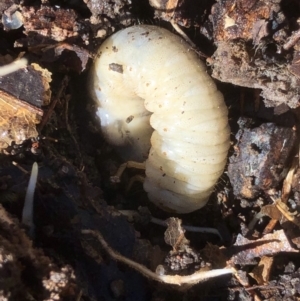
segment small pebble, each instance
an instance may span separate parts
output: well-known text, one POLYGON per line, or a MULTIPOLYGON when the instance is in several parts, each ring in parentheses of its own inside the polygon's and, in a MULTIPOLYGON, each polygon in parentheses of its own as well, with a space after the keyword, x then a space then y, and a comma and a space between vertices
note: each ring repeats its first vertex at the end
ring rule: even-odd
POLYGON ((112 293, 113 297, 117 299, 118 298, 125 296, 125 292, 124 281, 120 279, 119 279, 112 281, 110 284, 110 289, 112 293))

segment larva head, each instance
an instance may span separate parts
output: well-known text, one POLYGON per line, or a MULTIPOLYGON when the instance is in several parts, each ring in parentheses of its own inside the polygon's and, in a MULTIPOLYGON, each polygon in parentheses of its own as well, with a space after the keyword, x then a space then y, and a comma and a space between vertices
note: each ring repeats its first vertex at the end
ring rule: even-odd
MULTIPOLYGON (((98 108, 96 113, 100 120, 102 131, 107 141, 112 145, 116 146, 116 149, 121 155, 124 160, 134 160, 142 162, 147 158, 150 147, 150 137, 153 130, 149 124, 149 120, 151 113, 146 110, 144 106, 143 99, 132 90, 131 85, 131 79, 127 77, 126 70, 130 67, 130 62, 123 61, 122 53, 129 50, 118 41, 116 43, 116 37, 117 33, 103 43, 100 48, 91 73, 91 94, 96 103, 98 108)), ((134 65, 133 60, 131 64, 134 65)))

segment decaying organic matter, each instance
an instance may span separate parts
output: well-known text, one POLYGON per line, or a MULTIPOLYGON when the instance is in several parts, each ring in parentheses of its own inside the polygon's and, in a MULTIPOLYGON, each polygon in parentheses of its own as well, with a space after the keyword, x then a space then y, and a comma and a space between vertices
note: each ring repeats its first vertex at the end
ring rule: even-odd
POLYGON ((38 135, 36 125, 40 122, 43 115, 42 106, 49 104, 51 96, 51 92, 49 84, 51 81, 51 73, 47 70, 42 68, 36 64, 32 64, 32 65, 7 75, 1 76, 0 87, 0 150, 10 146, 12 142, 19 144, 27 139, 37 137, 38 135))
POLYGON ((48 257, 40 250, 34 247, 31 240, 25 234, 18 221, 10 216, 0 204, 0 245, 1 243, 0 254, 1 280, 0 287, 0 299, 5 300, 27 300, 26 295, 30 293, 31 297, 42 300, 61 300, 62 296, 68 296, 68 298, 75 298, 78 293, 78 289, 76 285, 74 271, 71 266, 66 265, 59 267, 48 257), (27 281, 24 281, 24 275, 28 275, 27 281))
POLYGON ((60 42, 70 38, 78 36, 80 28, 80 25, 77 21, 77 13, 73 10, 69 10, 45 6, 38 9, 34 7, 24 7, 22 11, 22 15, 24 16, 24 27, 27 34, 31 34, 35 33, 41 36, 44 36, 44 42, 51 39, 60 42))
POLYGON ((295 59, 298 55, 298 50, 292 52, 290 48, 283 46, 287 41, 288 34, 297 27, 295 19, 291 18, 287 18, 284 11, 285 7, 280 1, 271 2, 258 0, 252 1, 241 1, 228 0, 224 1, 220 1, 213 6, 212 11, 211 19, 214 26, 214 37, 217 44, 217 49, 213 56, 213 77, 219 80, 241 86, 261 89, 261 95, 264 99, 265 104, 269 107, 274 107, 285 104, 292 108, 299 107, 299 76, 295 66, 295 59), (294 55, 294 67, 290 67, 291 59, 294 55))
MULTIPOLYGON (((39 126, 39 139, 26 141, 21 145, 12 144, 0 157, 0 201, 4 209, 0 205, 0 260, 1 265, 0 298, 19 300, 86 300, 125 301, 210 300, 295 300, 300 298, 299 280, 300 270, 299 250, 300 246, 300 174, 297 155, 299 110, 289 109, 299 107, 300 9, 299 0, 200 0, 145 0, 141 1, 119 0, 28 0, 24 1, 2 0, 0 4, 0 53, 5 57, 0 66, 22 57, 52 73, 50 87, 42 80, 51 78, 31 66, 0 80, 11 90, 0 87, 1 93, 13 95, 1 124, 15 121, 42 120, 39 126), (99 132, 99 124, 94 121, 95 105, 88 99, 87 78, 93 59, 104 40, 119 30, 138 24, 155 25, 175 33, 183 32, 182 39, 189 38, 194 46, 189 51, 202 52, 209 63, 207 73, 215 76, 226 83, 215 82, 225 99, 228 108, 232 147, 229 168, 230 182, 225 172, 215 187, 209 202, 200 210, 184 216, 182 223, 192 229, 204 228, 215 231, 202 233, 184 232, 176 219, 151 204, 139 183, 135 183, 127 195, 123 192, 131 178, 139 171, 126 170, 119 185, 111 184, 110 179, 122 162, 99 132), (39 167, 33 207, 34 241, 30 241, 20 223, 31 166, 36 161, 39 167), (219 269, 229 264, 238 270, 236 274, 213 278, 203 284, 194 285, 191 289, 150 281, 140 273, 140 268, 155 279, 180 284, 186 281, 203 280, 199 267, 219 269), (137 212, 140 204, 147 209, 148 215, 141 214, 140 222, 129 221, 119 212, 137 212), (171 247, 164 243, 164 228, 152 223, 148 220, 164 222, 169 218, 176 223, 171 223, 167 235, 171 247), (92 233, 102 235, 110 249, 104 248, 90 235, 82 235, 82 229, 91 229, 92 233), (237 121, 241 116, 250 117, 254 124, 248 127, 237 121), (43 90, 50 100, 50 89, 52 93, 50 104, 42 105, 43 90)), ((127 68, 113 61, 109 68, 119 74, 127 68)), ((135 122, 136 115, 130 113, 126 118, 127 125, 135 122)))
MULTIPOLYGON (((294 155, 296 138, 296 133, 293 129, 276 126, 274 123, 263 123, 262 125, 252 128, 242 127, 236 135, 237 143, 234 148, 235 152, 230 158, 228 169, 228 175, 231 181, 233 188, 233 194, 237 197, 252 199, 256 197, 260 194, 278 186, 278 185, 285 177, 288 171, 287 166, 288 166, 292 155, 294 155)), ((245 123, 245 119, 241 118, 239 124, 245 123)))
POLYGON ((299 107, 299 78, 290 72, 288 68, 289 66, 287 61, 269 62, 262 58, 262 50, 255 50, 251 44, 250 46, 244 41, 223 41, 218 43, 218 47, 213 56, 213 71, 212 76, 221 81, 229 82, 235 85, 254 88, 257 89, 262 89, 261 94, 267 107, 276 107, 282 104, 288 105, 289 107, 294 108, 299 107))
POLYGON ((267 2, 263 0, 243 0, 239 1, 229 0, 224 1, 217 1, 212 7, 210 19, 214 27, 214 38, 217 43, 221 41, 232 41, 238 39, 242 39, 245 41, 253 40, 255 45, 264 37, 265 37, 272 33, 272 29, 270 25, 271 22, 278 25, 284 22, 285 18, 280 6, 280 1, 267 2))
POLYGON ((171 284, 179 286, 190 285, 208 281, 213 278, 224 275, 236 273, 234 268, 228 268, 211 270, 203 271, 199 270, 193 274, 185 276, 175 275, 170 275, 162 273, 156 273, 150 270, 142 265, 127 258, 118 253, 111 248, 104 239, 102 235, 98 232, 91 230, 83 230, 81 234, 86 234, 94 236, 100 243, 104 249, 112 258, 125 264, 138 271, 146 277, 153 280, 167 284, 171 284))

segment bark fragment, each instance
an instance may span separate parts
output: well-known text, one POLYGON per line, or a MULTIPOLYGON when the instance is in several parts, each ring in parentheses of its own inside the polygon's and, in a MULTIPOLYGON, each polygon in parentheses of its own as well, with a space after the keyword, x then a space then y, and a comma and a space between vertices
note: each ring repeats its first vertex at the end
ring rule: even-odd
POLYGON ((24 26, 26 35, 36 33, 40 35, 60 42, 72 37, 76 37, 78 33, 80 27, 77 21, 77 15, 74 10, 70 9, 57 9, 50 7, 45 6, 37 9, 33 7, 23 7, 22 13, 24 18, 24 26))
POLYGON ((233 42, 220 42, 216 51, 213 56, 213 71, 212 76, 217 79, 224 82, 229 82, 235 85, 253 88, 262 90, 261 95, 264 99, 264 102, 267 107, 276 107, 282 104, 286 104, 292 108, 296 108, 299 104, 299 86, 300 82, 299 78, 290 72, 287 63, 283 61, 279 62, 266 61, 262 57, 258 55, 258 52, 254 53, 252 45, 250 48, 244 41, 235 41, 233 42))
POLYGON ((51 73, 36 64, 32 64, 32 65, 8 75, 1 77, 0 90, 0 150, 9 146, 13 141, 17 144, 21 143, 25 140, 38 135, 36 128, 36 126, 41 120, 43 113, 41 106, 49 104, 51 96, 51 92, 49 83, 51 82, 51 73))
POLYGON ((258 29, 263 25, 264 29, 264 33, 261 37, 268 35, 272 20, 280 10, 280 1, 272 1, 272 2, 260 0, 244 0, 240 1, 230 0, 219 0, 212 8, 211 18, 214 28, 214 37, 216 41, 224 41, 233 40, 238 38, 246 40, 257 40, 258 29))
MULTIPOLYGON (((228 170, 228 174, 236 197, 249 198, 249 199, 257 197, 260 193, 276 187, 285 176, 287 172, 286 167, 296 140, 296 134, 294 130, 289 128, 279 127, 272 123, 266 123, 253 129, 247 128, 240 129, 236 136, 237 142, 235 148, 235 153, 231 156, 228 170)), ((239 119, 240 125, 243 119, 239 119)))
POLYGON ((296 43, 299 35, 296 30, 294 33, 291 32, 299 27, 295 19, 287 17, 283 7, 284 5, 283 1, 278 0, 274 1, 250 0, 235 1, 233 0, 219 0, 212 8, 210 19, 213 25, 215 42, 218 47, 213 56, 212 64, 213 66, 213 72, 212 76, 221 81, 241 86, 258 89, 262 90, 261 94, 267 107, 276 107, 282 104, 286 104, 291 108, 295 108, 299 106, 299 93, 300 73, 298 64, 299 58, 298 51, 292 52, 292 46, 297 51, 296 43))
POLYGON ((287 238, 283 230, 279 230, 271 234, 267 234, 263 237, 254 241, 249 240, 245 238, 240 234, 238 236, 233 248, 236 248, 236 253, 230 260, 231 263, 243 265, 252 264, 255 262, 255 258, 266 256, 275 255, 281 252, 292 252, 299 253, 299 251, 293 248, 287 238))

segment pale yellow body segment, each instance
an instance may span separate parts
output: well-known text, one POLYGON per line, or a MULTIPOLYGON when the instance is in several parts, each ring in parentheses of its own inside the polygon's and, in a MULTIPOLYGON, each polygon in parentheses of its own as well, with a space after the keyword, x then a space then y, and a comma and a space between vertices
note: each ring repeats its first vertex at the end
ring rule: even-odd
POLYGON ((101 45, 93 67, 92 80, 93 97, 99 106, 97 113, 100 119, 102 131, 109 143, 118 147, 126 160, 146 161, 146 176, 144 187, 150 200, 163 208, 179 213, 187 213, 199 209, 205 205, 216 183, 223 172, 229 147, 230 130, 228 124, 227 109, 222 96, 212 79, 207 75, 205 66, 182 39, 166 30, 155 26, 141 25, 127 28, 114 34, 101 45))

